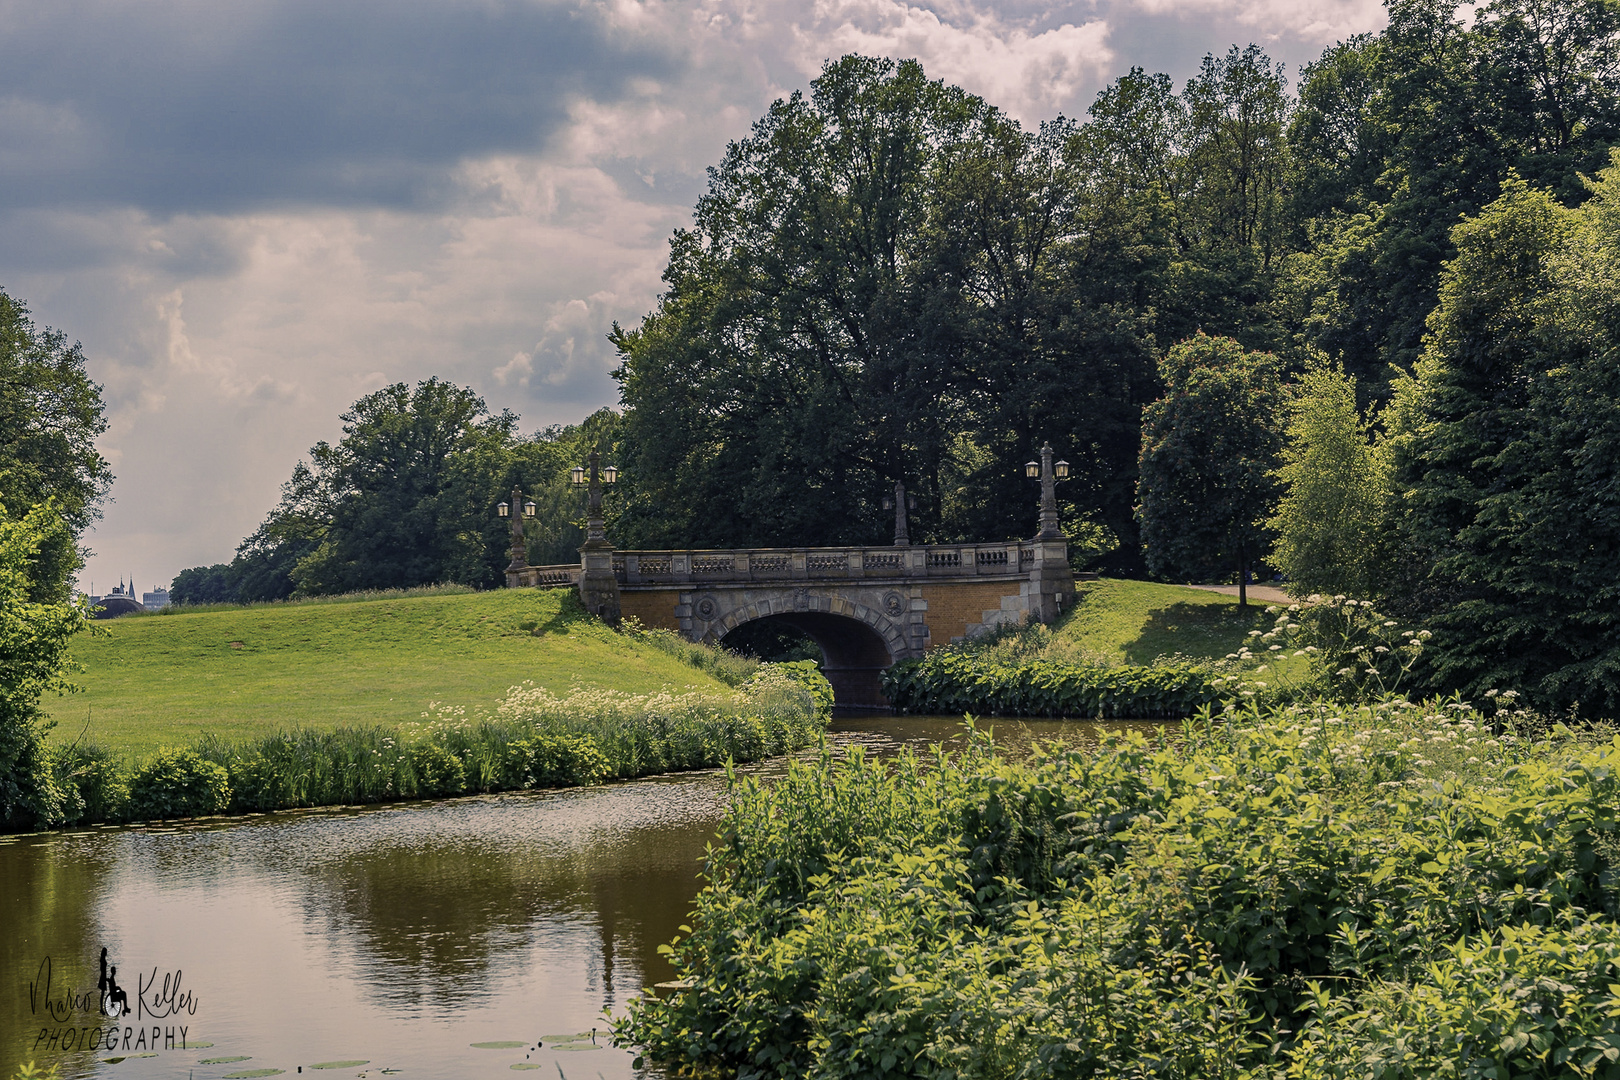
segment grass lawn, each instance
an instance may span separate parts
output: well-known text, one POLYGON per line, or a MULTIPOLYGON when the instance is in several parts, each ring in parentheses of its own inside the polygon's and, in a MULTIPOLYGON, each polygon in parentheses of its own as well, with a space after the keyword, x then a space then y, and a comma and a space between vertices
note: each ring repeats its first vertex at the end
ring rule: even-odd
POLYGON ((525 589, 328 603, 268 605, 180 614, 129 616, 104 623, 108 636, 80 636, 72 650, 86 670, 74 677, 86 690, 42 702, 58 722, 49 738, 63 744, 83 736, 115 750, 139 755, 164 745, 185 745, 207 731, 235 740, 294 726, 320 727, 414 721, 435 701, 474 708, 496 704, 510 687, 528 679, 559 694, 583 683, 642 694, 668 685, 720 687, 711 676, 649 646, 638 645, 582 615, 570 590, 525 589))
POLYGON ((1249 630, 1270 630, 1276 618, 1265 614, 1266 603, 1253 603, 1241 609, 1234 596, 1182 586, 1130 580, 1106 579, 1078 584, 1078 602, 1059 624, 1056 636, 1079 645, 1086 653, 1113 663, 1148 665, 1157 657, 1180 653, 1190 658, 1220 659, 1238 650, 1248 639, 1249 630))

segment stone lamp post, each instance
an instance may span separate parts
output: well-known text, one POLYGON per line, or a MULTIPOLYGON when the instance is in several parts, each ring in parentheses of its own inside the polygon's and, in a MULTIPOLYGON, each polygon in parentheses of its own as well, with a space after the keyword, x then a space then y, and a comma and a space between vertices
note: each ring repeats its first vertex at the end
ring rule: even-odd
POLYGON ((523 570, 527 564, 527 555, 523 521, 534 518, 536 513, 536 503, 531 499, 525 501, 519 487, 513 487, 511 504, 503 501, 497 505, 498 516, 511 519, 511 561, 506 570, 510 573, 523 570))
POLYGON ((1049 443, 1044 443, 1040 451, 1041 457, 1040 462, 1030 461, 1025 464, 1026 477, 1041 480, 1041 498, 1038 530, 1034 539, 1043 541, 1061 539, 1062 535, 1059 525, 1055 495, 1055 480, 1069 478, 1071 465, 1066 461, 1059 461, 1054 464, 1052 460, 1053 451, 1049 443))
POLYGON ((895 523, 894 546, 909 546, 907 511, 917 509, 916 498, 907 494, 902 481, 897 480, 892 498, 885 496, 882 501, 882 509, 887 510, 893 509, 895 513, 895 523))
POLYGON ((602 507, 602 485, 616 483, 619 471, 612 465, 600 467, 600 453, 592 451, 588 458, 588 468, 577 466, 570 471, 573 484, 588 486, 587 531, 586 543, 580 549, 582 568, 579 588, 582 603, 587 610, 610 623, 617 624, 621 618, 620 592, 617 578, 614 572, 612 554, 614 549, 606 536, 602 507))
POLYGON ((1031 612, 1040 622, 1050 623, 1060 615, 1064 604, 1073 600, 1075 589, 1073 573, 1068 564, 1067 543, 1059 525, 1054 482, 1069 477, 1070 467, 1067 461, 1053 462, 1053 451, 1049 443, 1043 443, 1040 460, 1026 462, 1025 477, 1041 480, 1041 497, 1038 530, 1034 538, 1034 563, 1030 570, 1031 592, 1031 612))

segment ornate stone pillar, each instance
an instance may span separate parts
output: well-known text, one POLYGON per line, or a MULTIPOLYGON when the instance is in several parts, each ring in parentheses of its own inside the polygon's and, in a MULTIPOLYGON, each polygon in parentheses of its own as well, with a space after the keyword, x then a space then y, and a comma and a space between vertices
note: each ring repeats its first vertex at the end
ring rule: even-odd
POLYGON ((613 568, 613 547, 606 537, 602 511, 602 491, 599 471, 600 455, 594 450, 589 456, 587 539, 581 550, 581 571, 579 589, 581 601, 586 610, 612 624, 617 624, 621 617, 620 589, 613 568))

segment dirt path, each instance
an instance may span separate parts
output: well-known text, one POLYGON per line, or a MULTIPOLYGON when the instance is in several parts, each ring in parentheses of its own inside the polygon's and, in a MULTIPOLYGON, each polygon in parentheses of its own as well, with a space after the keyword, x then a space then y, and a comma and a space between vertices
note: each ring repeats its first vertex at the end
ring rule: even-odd
MULTIPOLYGON (((1278 603, 1286 605, 1295 601, 1283 589, 1268 585, 1252 584, 1247 587, 1248 600, 1265 605, 1278 603)), ((1194 585, 1190 587, 1234 596, 1238 596, 1238 585, 1194 585)))

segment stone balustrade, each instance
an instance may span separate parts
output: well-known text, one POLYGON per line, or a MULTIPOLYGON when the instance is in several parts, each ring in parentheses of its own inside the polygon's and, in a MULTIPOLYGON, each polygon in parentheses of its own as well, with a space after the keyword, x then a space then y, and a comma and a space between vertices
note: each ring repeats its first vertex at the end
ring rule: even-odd
POLYGON ((1010 541, 1001 543, 930 545, 905 547, 770 548, 715 550, 614 551, 613 574, 622 586, 681 584, 738 584, 756 582, 772 583, 813 580, 910 581, 937 579, 991 579, 1026 576, 1044 560, 1067 560, 1062 544, 1010 541))

